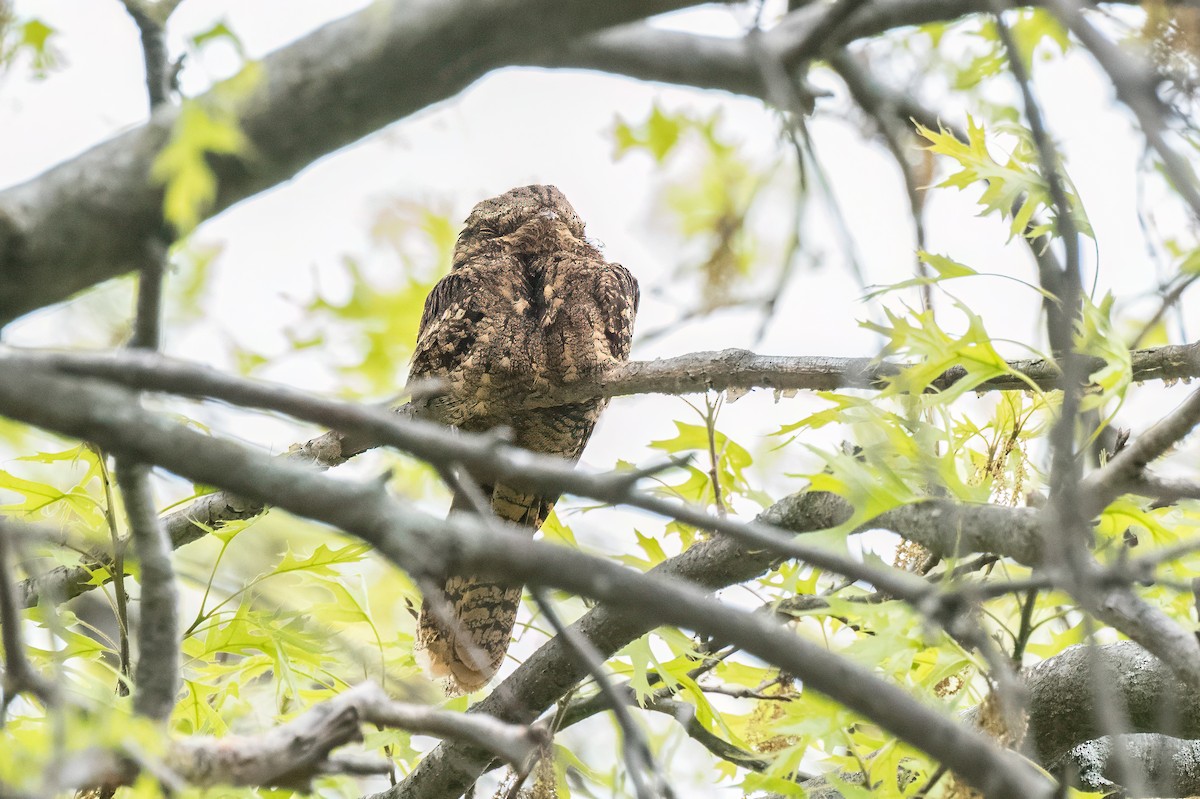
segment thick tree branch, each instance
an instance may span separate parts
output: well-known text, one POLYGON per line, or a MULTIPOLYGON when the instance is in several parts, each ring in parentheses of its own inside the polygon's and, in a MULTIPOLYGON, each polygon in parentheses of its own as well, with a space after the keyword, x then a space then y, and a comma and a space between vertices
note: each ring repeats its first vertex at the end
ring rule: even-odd
POLYGON ((1030 668, 1025 676, 1030 696, 1029 736, 1041 763, 1051 764, 1076 745, 1103 736, 1107 731, 1098 723, 1097 702, 1123 701, 1128 713, 1128 732, 1158 732, 1186 738, 1200 738, 1200 696, 1177 680, 1167 666, 1132 641, 1099 646, 1096 653, 1090 653, 1088 644, 1075 646, 1030 668))
MULTIPOLYGON (((593 398, 652 394, 683 394, 728 390, 770 389, 780 391, 853 389, 878 390, 886 387, 888 378, 901 374, 908 365, 869 358, 761 355, 740 348, 717 351, 702 351, 650 361, 630 361, 593 382, 578 381, 529 398, 529 407, 551 407, 593 398)), ((230 392, 234 383, 222 383, 219 372, 171 359, 154 360, 151 356, 52 352, 10 349, 0 351, 0 360, 26 359, 32 365, 80 375, 100 377, 135 388, 201 396, 209 395, 217 385, 230 392)), ((1136 381, 1192 379, 1200 376, 1200 342, 1135 350, 1130 353, 1132 379, 1136 381)), ((1020 359, 1007 362, 1012 373, 974 385, 972 391, 1029 390, 1031 384, 1048 391, 1058 387, 1063 376, 1052 359, 1020 359)), ((931 389, 945 391, 967 376, 963 367, 953 367, 932 381, 931 389)), ((1100 358, 1083 358, 1086 369, 1093 371, 1106 365, 1100 358)), ((246 405, 252 402, 226 396, 231 401, 246 405)))
MULTIPOLYGON (((1190 797, 1200 794, 1200 741, 1179 739, 1159 734, 1134 734, 1120 736, 1119 744, 1126 756, 1139 764, 1143 770, 1150 795, 1157 797, 1190 797)), ((1077 746, 1050 768, 1053 772, 1061 772, 1068 763, 1078 777, 1079 788, 1107 795, 1128 795, 1116 781, 1114 765, 1118 758, 1113 738, 1107 736, 1077 746)))
POLYGON ((335 526, 370 543, 384 556, 416 577, 459 571, 557 587, 641 616, 652 624, 671 624, 725 640, 798 676, 810 689, 826 694, 945 763, 966 781, 998 799, 1028 799, 1050 795, 1050 782, 989 740, 955 723, 867 671, 787 631, 772 620, 725 606, 694 585, 632 571, 609 561, 562 547, 548 545, 460 514, 443 521, 414 510, 389 497, 381 484, 333 480, 313 470, 196 433, 130 404, 128 392, 78 379, 55 378, 25 371, 20 381, 0 378, 0 406, 9 417, 89 440, 115 453, 158 465, 196 481, 218 485, 335 526))
MULTIPOLYGON (((239 108, 238 121, 250 145, 245 159, 214 159, 219 188, 212 214, 290 178, 313 161, 400 118, 452 96, 491 70, 555 50, 579 37, 604 28, 691 5, 690 0, 615 0, 598 4, 581 0, 500 0, 481 5, 473 0, 390 1, 375 5, 326 26, 263 59, 264 78, 239 108)), ((150 179, 151 162, 170 136, 178 111, 164 104, 146 124, 118 136, 20 186, 0 192, 0 324, 105 279, 139 267, 145 257, 144 246, 163 227, 162 190, 150 179)), ((199 101, 220 104, 219 88, 199 101)))
MULTIPOLYGON (((263 59, 265 79, 240 107, 238 118, 252 149, 246 159, 213 159, 220 192, 208 216, 292 177, 311 162, 400 118, 452 96, 494 68, 517 64, 595 68, 639 78, 763 95, 758 69, 744 41, 733 42, 642 28, 607 32, 593 41, 586 38, 600 30, 693 4, 687 0, 588 2, 581 0, 504 0, 482 6, 470 0, 391 1, 330 24, 263 59)), ((103 280, 141 266, 146 256, 145 245, 162 227, 162 191, 149 179, 152 160, 169 138, 178 112, 165 105, 144 125, 120 135, 22 185, 0 192, 0 325, 103 280)), ((838 26, 836 44, 876 35, 895 27, 956 18, 987 9, 985 0, 877 0, 858 9, 838 26)), ((764 38, 777 56, 791 63, 809 58, 830 42, 815 42, 810 34, 823 18, 823 6, 792 13, 764 38)), ((198 98, 203 103, 219 103, 218 92, 198 98)))
MULTIPOLYGON (((630 362, 592 386, 581 383, 563 387, 542 402, 555 404, 576 401, 596 395, 619 396, 647 393, 681 394, 716 390, 762 388, 784 391, 798 390, 881 389, 886 379, 903 371, 904 364, 879 362, 868 358, 834 358, 818 356, 764 356, 744 350, 731 349, 714 352, 701 352, 652 361, 630 362)), ((1200 376, 1200 342, 1134 351, 1132 355, 1134 380, 1168 379, 1200 376)), ((1023 359, 1009 362, 1014 374, 994 378, 972 387, 976 391, 1007 390, 1028 390, 1031 383, 1045 390, 1057 388, 1063 376, 1054 362, 1042 359, 1023 359)), ((956 366, 934 380, 931 387, 936 390, 946 390, 965 377, 965 369, 956 366)), ((1104 365, 1101 359, 1084 359, 1086 367, 1092 371, 1104 365)))
MULTIPOLYGON (((922 580, 904 572, 874 567, 787 539, 777 530, 720 517, 634 489, 639 473, 591 473, 573 469, 563 462, 500 444, 494 437, 456 434, 440 426, 399 418, 385 411, 321 398, 292 389, 233 377, 210 370, 148 355, 123 354, 98 358, 69 354, 31 356, 15 354, 0 361, 22 369, 53 365, 73 375, 102 375, 137 389, 164 389, 282 411, 348 432, 320 437, 302 448, 323 464, 340 463, 348 453, 341 448, 350 440, 390 444, 443 467, 460 463, 482 478, 503 475, 510 482, 556 493, 567 492, 615 504, 628 504, 702 528, 722 532, 765 547, 773 552, 866 581, 895 596, 920 604, 930 589, 922 580)), ((901 526, 909 537, 947 555, 989 551, 1031 564, 1040 561, 1036 514, 1033 510, 932 502, 896 509, 868 523, 867 527, 901 526)), ((853 512, 844 502, 825 527, 843 524, 853 512)), ((184 508, 172 516, 169 527, 176 527, 175 517, 182 515, 184 525, 191 510, 184 508)))

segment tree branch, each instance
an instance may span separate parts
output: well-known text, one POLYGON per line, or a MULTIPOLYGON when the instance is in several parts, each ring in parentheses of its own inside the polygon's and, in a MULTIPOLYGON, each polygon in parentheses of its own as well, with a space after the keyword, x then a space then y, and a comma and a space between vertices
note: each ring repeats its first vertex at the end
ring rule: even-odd
MULTIPOLYGON (((286 788, 311 793, 315 777, 332 774, 388 773, 391 767, 387 761, 332 753, 334 749, 362 740, 361 725, 366 724, 407 730, 413 733, 463 741, 485 749, 519 769, 526 768, 546 737, 545 730, 509 724, 490 717, 469 715, 394 701, 374 682, 365 682, 313 707, 301 715, 259 735, 199 736, 171 739, 163 763, 178 783, 204 788, 221 785, 286 788)), ((136 766, 114 752, 94 751, 86 754, 88 759, 67 770, 60 787, 100 786, 113 787, 132 783, 138 774, 136 766)))
MULTIPOLYGON (((766 102, 773 101, 755 57, 754 47, 759 47, 766 56, 790 65, 817 58, 829 48, 884 34, 895 28, 934 22, 949 22, 973 14, 989 11, 989 0, 873 0, 840 20, 831 37, 814 36, 827 18, 828 4, 816 3, 787 15, 776 27, 759 34, 753 46, 747 36, 740 39, 689 34, 636 23, 593 34, 570 43, 564 50, 521 62, 530 65, 590 69, 641 79, 723 91, 756 97, 766 102)), ((921 114, 908 114, 934 130, 938 122, 921 114)), ((1046 7, 1050 0, 1019 3, 1023 7, 1046 7)), ((1133 1, 1118 0, 1108 5, 1126 5, 1133 1)))
POLYGON ((1189 434, 1200 422, 1200 390, 1192 392, 1178 407, 1127 445, 1103 468, 1089 475, 1081 485, 1080 498, 1085 515, 1090 516, 1096 514, 1123 493, 1133 492, 1153 484, 1146 474, 1146 467, 1189 434))
POLYGON ((614 684, 604 665, 605 659, 595 647, 574 628, 566 625, 561 621, 543 589, 535 587, 532 592, 539 610, 549 623, 557 636, 563 639, 581 667, 592 677, 613 713, 621 730, 622 744, 626 760, 626 768, 638 799, 661 796, 665 799, 674 799, 675 794, 658 767, 647 739, 630 714, 627 699, 614 684), (647 776, 653 782, 648 785, 647 776))
MULTIPOLYGON (((882 390, 889 379, 902 373, 911 365, 863 357, 791 356, 760 355, 740 348, 717 351, 702 351, 650 361, 631 361, 593 381, 578 381, 529 397, 528 407, 553 407, 599 397, 613 397, 646 394, 686 394, 710 391, 764 389, 782 391, 851 389, 882 390)), ((235 398, 256 396, 215 370, 177 360, 132 354, 64 352, 10 349, 0 351, 1 361, 23 360, 31 366, 104 379, 131 387, 194 396, 212 395, 215 390, 238 394, 222 398, 241 404, 253 404, 250 400, 235 398)), ((1136 381, 1192 379, 1200 376, 1200 342, 1134 350, 1130 352, 1132 379, 1136 381)), ((973 391, 1028 391, 1031 384, 1048 391, 1060 386, 1062 375, 1053 359, 1018 359, 1007 362, 1012 373, 971 386, 973 391)), ((944 392, 967 376, 963 367, 952 367, 932 381, 931 389, 944 392)), ((1101 358, 1083 358, 1086 369, 1093 371, 1106 365, 1101 358)))
MULTIPOLYGON (((330 433, 309 442, 294 456, 333 466, 381 441, 435 462, 453 454, 454 459, 490 473, 520 473, 536 485, 611 501, 630 501, 631 475, 591 475, 566 468, 561 462, 503 446, 490 437, 457 436, 441 427, 411 423, 403 426, 395 417, 353 405, 323 400, 303 392, 235 378, 210 369, 152 355, 135 353, 111 354, 47 353, 8 351, 0 359, 21 368, 49 368, 73 375, 93 375, 137 389, 168 391, 189 396, 213 397, 240 404, 274 409, 357 434, 330 433)), ((680 392, 727 388, 771 387, 783 389, 879 386, 884 375, 899 370, 898 365, 871 367, 871 360, 812 357, 758 356, 737 349, 714 353, 696 353, 653 362, 633 362, 595 384, 569 386, 560 399, 564 402, 597 395, 626 395, 641 392, 680 392)), ((199 498, 163 520, 175 548, 194 540, 226 521, 250 519, 262 512, 262 503, 220 492, 199 498)), ((1134 351, 1132 358, 1135 380, 1166 379, 1200 373, 1200 343, 1134 351)), ((91 572, 109 565, 98 560, 85 567, 59 567, 22 585, 18 601, 28 608, 41 592, 68 599, 90 588, 91 572)), ((1039 559, 1029 540, 1003 536, 978 544, 980 551, 996 551, 1029 563, 1039 559)), ((1058 379, 1058 371, 1050 361, 1013 361, 1012 368, 1032 381, 1049 386, 1058 379)), ((669 515, 681 512, 679 505, 654 497, 641 507, 669 515)), ((909 536, 943 550, 951 547, 937 543, 937 535, 913 530, 909 536)), ((952 385, 964 374, 956 367, 934 381, 940 388, 952 385)), ((1002 379, 989 383, 992 388, 1026 388, 1022 380, 1002 379)), ((994 526, 973 521, 965 528, 992 537, 994 526)), ((684 520, 703 526, 714 521, 704 513, 684 520)))
POLYGON ((1128 757, 1139 764, 1144 771, 1150 795, 1161 797, 1182 797, 1200 795, 1200 741, 1179 739, 1159 734, 1134 734, 1121 736, 1115 740, 1108 736, 1078 745, 1050 767, 1053 772, 1060 772, 1069 765, 1078 776, 1078 783, 1082 790, 1096 792, 1107 796, 1123 794, 1123 787, 1116 782, 1115 763, 1118 744, 1128 757))
POLYGON ((153 501, 149 483, 149 467, 142 463, 118 460, 116 472, 137 556, 140 564, 141 618, 138 634, 138 661, 134 677, 134 711, 162 723, 168 719, 174 707, 179 686, 179 664, 178 599, 173 568, 170 559, 171 548, 153 501))
POLYGON ((835 699, 943 762, 966 781, 998 799, 1029 799, 1051 795, 1051 785, 1045 778, 983 736, 958 725, 895 686, 880 681, 871 672, 789 632, 770 619, 720 604, 694 585, 632 571, 607 560, 528 539, 525 535, 460 514, 441 521, 391 499, 381 484, 333 480, 310 469, 205 436, 140 409, 124 391, 78 379, 52 378, 25 370, 20 381, 0 378, 0 407, 11 418, 91 440, 106 449, 147 463, 155 463, 192 480, 214 484, 335 526, 363 539, 418 579, 425 575, 464 572, 560 588, 638 615, 652 624, 670 624, 725 640, 802 678, 808 687, 835 699))
MULTIPOLYGON (((590 32, 694 4, 692 0, 614 0, 602 4, 580 0, 500 0, 483 5, 471 0, 391 0, 326 25, 299 41, 272 53, 262 61, 264 77, 239 109, 238 123, 249 144, 245 158, 211 159, 220 189, 208 216, 288 179, 315 160, 415 111, 454 95, 491 70, 555 50, 590 32)), ((25 184, 0 192, 0 325, 100 281, 140 267, 145 257, 144 246, 163 227, 162 190, 150 176, 151 164, 170 136, 179 111, 163 104, 146 124, 121 134, 25 184)), ((208 104, 221 103, 219 88, 197 99, 208 104)))
POLYGON ((1126 641, 1097 647, 1093 654, 1087 644, 1074 646, 1031 667, 1025 675, 1030 696, 1029 738, 1042 764, 1052 764, 1075 745, 1101 737, 1107 732, 1098 722, 1097 702, 1121 701, 1126 706, 1129 728, 1122 732, 1156 732, 1187 738, 1200 738, 1200 697, 1177 680, 1170 669, 1135 643, 1126 641))
POLYGON ((26 657, 21 626, 23 622, 13 592, 14 585, 10 554, 11 543, 16 537, 16 525, 0 517, 0 639, 4 652, 4 672, 0 681, 0 725, 2 727, 9 703, 20 693, 28 691, 49 705, 55 701, 54 686, 33 669, 26 657))
POLYGON ((152 111, 168 101, 173 87, 173 71, 168 55, 165 37, 165 26, 170 15, 179 4, 180 0, 159 0, 153 3, 146 0, 122 0, 127 11, 139 29, 145 68, 145 79, 150 107, 152 111))
POLYGON ((1163 164, 1166 177, 1190 208, 1194 218, 1200 219, 1200 192, 1193 167, 1167 143, 1165 135, 1168 131, 1167 121, 1170 113, 1157 94, 1158 78, 1148 64, 1123 50, 1115 43, 1110 41, 1083 16, 1081 3, 1074 0, 1051 0, 1048 4, 1077 38, 1091 53, 1112 82, 1118 97, 1135 115, 1149 146, 1157 153, 1163 164))
MULTIPOLYGON (((775 528, 710 515, 705 511, 635 490, 634 485, 641 472, 587 473, 561 461, 500 444, 494 436, 464 434, 374 408, 325 399, 287 387, 243 379, 161 357, 133 353, 98 357, 68 353, 0 356, 0 363, 22 371, 53 366, 68 374, 104 376, 136 389, 164 389, 191 396, 208 396, 235 403, 281 411, 347 432, 321 436, 300 448, 300 454, 310 453, 311 460, 324 464, 341 463, 350 452, 366 449, 368 441, 392 445, 441 466, 462 464, 484 479, 502 475, 516 485, 557 493, 567 492, 615 504, 626 504, 705 529, 725 533, 785 556, 868 582, 890 594, 920 605, 932 590, 921 579, 902 571, 877 567, 796 542, 775 528)), ((894 509, 864 524, 861 529, 889 528, 946 556, 990 551, 1030 565, 1041 562, 1037 512, 1027 508, 1007 508, 987 505, 967 506, 933 500, 894 509)), ((839 498, 822 527, 834 527, 846 522, 854 511, 839 498)), ((169 518, 170 527, 190 526, 191 507, 179 510, 169 518)), ((239 513, 262 505, 242 499, 239 513)), ((210 499, 207 509, 226 507, 219 499, 210 499)))
MULTIPOLYGON (((212 158, 220 190, 206 217, 290 178, 313 161, 397 119, 452 96, 493 69, 516 64, 594 68, 635 77, 764 96, 758 69, 744 41, 732 42, 644 28, 609 31, 591 41, 586 37, 605 29, 694 4, 688 0, 586 2, 582 0, 503 0, 482 6, 469 0, 391 1, 334 22, 263 59, 265 78, 241 107, 237 119, 250 144, 248 160, 212 158)), ((93 284, 141 266, 146 256, 144 246, 162 227, 162 190, 150 178, 151 163, 170 136, 178 111, 164 105, 147 123, 112 139, 22 185, 0 192, 0 325, 38 307, 57 302, 93 284)), ((838 26, 836 44, 876 35, 898 26, 953 19, 986 10, 987 0, 876 0, 861 7, 838 26)), ((808 35, 823 17, 823 6, 793 13, 764 37, 785 61, 805 60, 816 53, 797 49, 827 46, 808 35)), ((219 91, 196 98, 203 103, 219 103, 219 91)))

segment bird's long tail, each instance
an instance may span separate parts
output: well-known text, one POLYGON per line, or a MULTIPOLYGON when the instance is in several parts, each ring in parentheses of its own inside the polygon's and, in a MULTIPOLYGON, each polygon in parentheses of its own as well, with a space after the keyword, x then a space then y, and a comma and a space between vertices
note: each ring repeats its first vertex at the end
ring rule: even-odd
MULTIPOLYGON (((443 682, 447 694, 452 696, 475 691, 486 685, 499 669, 509 646, 522 592, 522 586, 468 575, 450 575, 444 580, 440 595, 425 596, 418 622, 415 655, 431 676, 443 682)), ((493 488, 483 487, 484 495, 491 495, 492 512, 499 518, 526 527, 532 535, 544 522, 554 502, 534 494, 498 485, 493 488)), ((451 512, 471 508, 461 498, 456 496, 451 512)))

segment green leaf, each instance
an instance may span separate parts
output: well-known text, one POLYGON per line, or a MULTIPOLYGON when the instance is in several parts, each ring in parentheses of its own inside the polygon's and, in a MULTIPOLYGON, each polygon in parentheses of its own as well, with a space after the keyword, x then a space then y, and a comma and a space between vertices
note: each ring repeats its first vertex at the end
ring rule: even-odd
MULTIPOLYGON (((1002 131, 1016 137, 1017 145, 1003 164, 995 159, 989 150, 988 133, 973 117, 968 116, 967 139, 961 142, 952 132, 942 127, 936 132, 917 123, 916 132, 928 141, 927 150, 946 157, 957 163, 959 169, 943 180, 938 186, 965 189, 980 183, 985 184, 979 202, 983 209, 981 215, 995 214, 1010 220, 1010 236, 1023 235, 1033 237, 1047 231, 1043 227, 1027 230, 1031 220, 1040 210, 1056 214, 1048 183, 1035 166, 1036 154, 1028 130, 1015 126, 1000 126, 1002 131)), ((1078 196, 1060 168, 1066 187, 1072 220, 1082 235, 1094 236, 1078 196)))
POLYGON ((217 178, 207 160, 209 154, 235 155, 245 151, 249 144, 237 124, 227 116, 212 115, 200 101, 185 99, 181 106, 171 139, 156 158, 151 171, 152 178, 164 187, 164 217, 181 233, 191 232, 214 203, 217 192, 217 178))
POLYGON ((649 678, 653 670, 650 666, 658 664, 650 648, 650 633, 640 637, 627 645, 620 651, 619 655, 629 658, 629 668, 631 673, 628 679, 630 688, 633 690, 639 704, 643 705, 655 688, 650 682, 649 678))
POLYGON ((0 9, 0 46, 0 66, 8 65, 22 55, 27 55, 29 67, 35 80, 44 80, 51 71, 59 66, 62 58, 55 44, 59 31, 37 18, 28 19, 21 23, 6 29, 3 24, 4 8, 0 9))
POLYGON ((930 276, 917 277, 876 288, 865 295, 865 299, 874 299, 884 295, 919 286, 936 285, 946 280, 963 277, 978 276, 977 271, 946 256, 935 254, 922 250, 917 253, 919 259, 933 270, 934 274, 930 276))
POLYGON ((203 99, 183 99, 169 140, 157 156, 151 168, 151 178, 164 187, 164 218, 181 234, 190 233, 212 207, 217 195, 217 178, 209 162, 211 156, 246 156, 250 154, 250 144, 240 127, 237 112, 262 79, 262 68, 258 62, 247 62, 237 74, 214 87, 203 99))
POLYGON ((318 545, 310 555, 299 557, 289 550, 271 573, 275 575, 292 572, 305 571, 322 576, 335 576, 341 574, 332 566, 359 562, 371 549, 370 545, 362 543, 347 544, 339 548, 331 548, 324 544, 318 545))
POLYGON ((209 28, 189 37, 190 44, 197 49, 202 49, 205 45, 218 41, 224 41, 230 43, 235 49, 241 58, 245 59, 246 53, 244 46, 240 38, 228 25, 227 21, 222 19, 209 28))
POLYGON ((1076 346, 1080 352, 1099 358, 1103 364, 1089 375, 1089 381, 1099 391, 1091 391, 1082 398, 1081 411, 1103 408, 1112 401, 1121 402, 1133 379, 1132 356, 1123 338, 1115 328, 1112 322, 1113 297, 1106 294, 1098 306, 1085 296, 1082 307, 1082 316, 1076 336, 1076 346))
POLYGON ((619 117, 613 131, 616 148, 613 157, 618 160, 630 152, 639 149, 649 152, 657 163, 662 163, 676 147, 685 129, 695 127, 695 121, 684 115, 667 115, 656 103, 644 123, 635 127, 619 117))
MULTIPOLYGON (((1069 34, 1055 14, 1044 9, 1022 9, 1015 16, 1015 20, 1010 23, 1010 30, 1025 63, 1026 73, 1032 70, 1033 62, 1039 46, 1044 44, 1056 50, 1061 54, 1065 54, 1070 44, 1069 34)), ((1045 57, 1051 57, 1052 53, 1044 51, 1045 57)))

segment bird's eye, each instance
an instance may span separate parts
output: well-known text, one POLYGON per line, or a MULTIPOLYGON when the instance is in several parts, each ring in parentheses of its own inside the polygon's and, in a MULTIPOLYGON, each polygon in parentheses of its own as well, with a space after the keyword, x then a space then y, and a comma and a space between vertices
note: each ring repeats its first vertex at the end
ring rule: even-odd
POLYGON ((481 235, 492 236, 496 235, 497 231, 493 228, 485 225, 480 225, 478 231, 481 235))

